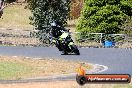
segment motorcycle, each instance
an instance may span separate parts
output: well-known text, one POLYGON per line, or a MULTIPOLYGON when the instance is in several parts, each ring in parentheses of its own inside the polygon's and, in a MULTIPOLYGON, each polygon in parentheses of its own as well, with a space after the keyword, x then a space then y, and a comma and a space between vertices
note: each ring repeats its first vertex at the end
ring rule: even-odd
POLYGON ((55 37, 53 40, 53 42, 54 44, 59 46, 60 47, 60 51, 62 51, 64 55, 68 55, 69 53, 73 53, 77 55, 80 55, 80 53, 77 47, 74 43, 71 37, 71 33, 69 31, 65 32, 67 31, 62 31, 62 35, 60 36, 58 36, 60 37, 56 39, 55 37))

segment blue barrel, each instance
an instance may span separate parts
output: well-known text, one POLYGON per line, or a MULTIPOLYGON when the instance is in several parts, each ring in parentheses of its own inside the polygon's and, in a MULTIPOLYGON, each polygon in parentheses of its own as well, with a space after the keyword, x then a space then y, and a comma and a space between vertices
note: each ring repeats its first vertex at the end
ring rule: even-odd
POLYGON ((104 46, 107 47, 112 47, 113 46, 113 42, 112 41, 108 41, 108 40, 104 42, 104 46))

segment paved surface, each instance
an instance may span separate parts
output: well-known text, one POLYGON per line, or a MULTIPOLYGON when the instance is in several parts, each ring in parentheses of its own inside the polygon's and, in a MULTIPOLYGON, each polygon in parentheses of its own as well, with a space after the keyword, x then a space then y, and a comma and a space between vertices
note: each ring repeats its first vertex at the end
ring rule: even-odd
POLYGON ((14 47, 0 46, 0 55, 17 56, 35 57, 37 58, 48 57, 63 58, 71 60, 79 60, 89 62, 87 63, 99 64, 103 65, 108 66, 108 70, 105 71, 100 73, 106 73, 110 74, 112 73, 117 74, 121 73, 124 74, 128 74, 132 75, 132 49, 123 49, 107 48, 79 48, 81 55, 61 55, 61 53, 54 47, 14 47))

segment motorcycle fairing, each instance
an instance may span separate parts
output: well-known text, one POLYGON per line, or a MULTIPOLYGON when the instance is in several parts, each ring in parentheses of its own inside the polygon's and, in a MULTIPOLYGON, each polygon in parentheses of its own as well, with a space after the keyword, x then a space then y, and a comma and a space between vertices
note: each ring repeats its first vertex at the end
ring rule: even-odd
POLYGON ((63 33, 60 37, 60 39, 63 39, 67 37, 68 35, 68 33, 63 33))

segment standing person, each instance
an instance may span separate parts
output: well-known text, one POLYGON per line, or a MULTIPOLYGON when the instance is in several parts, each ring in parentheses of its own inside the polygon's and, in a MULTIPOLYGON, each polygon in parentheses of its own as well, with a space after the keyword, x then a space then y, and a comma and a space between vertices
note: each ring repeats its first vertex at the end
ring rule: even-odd
POLYGON ((2 15, 3 14, 3 10, 4 0, 0 0, 0 19, 2 15))

